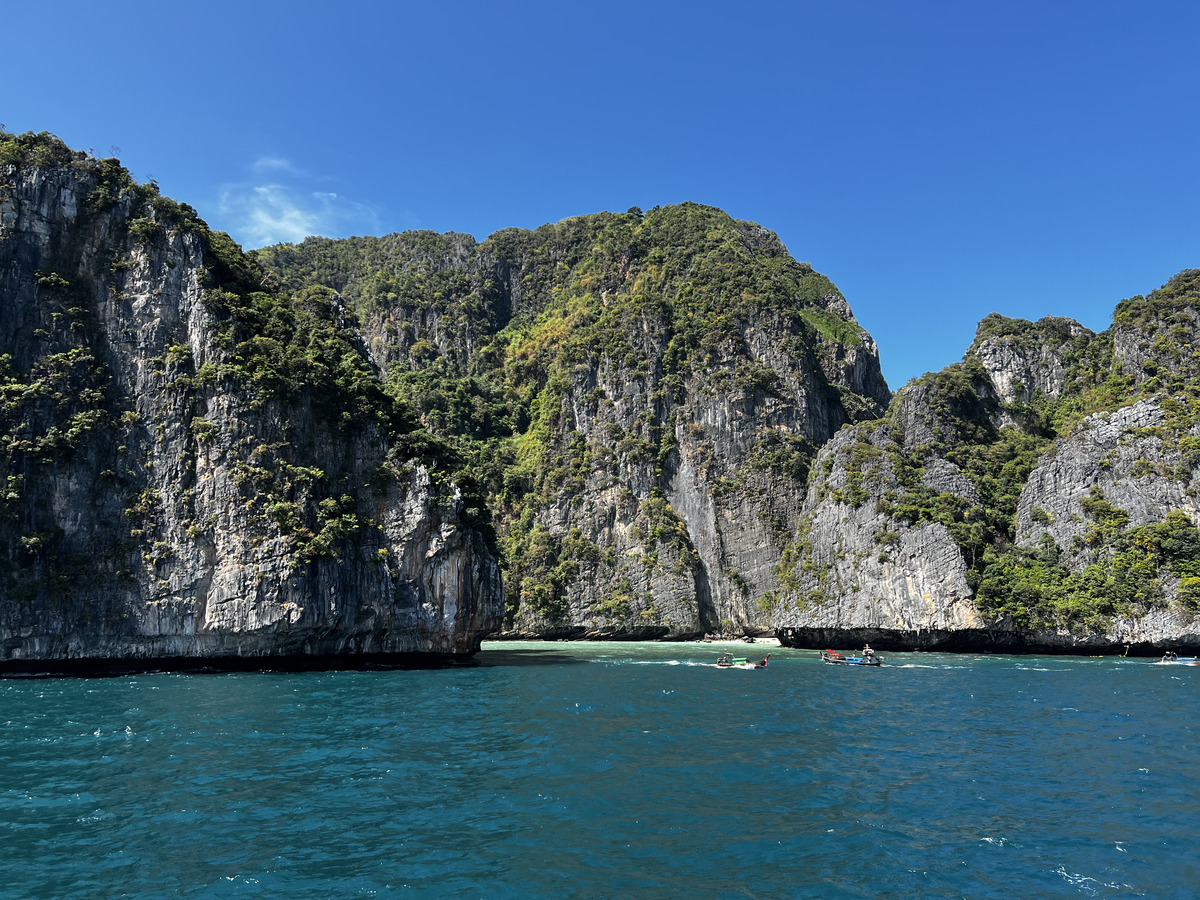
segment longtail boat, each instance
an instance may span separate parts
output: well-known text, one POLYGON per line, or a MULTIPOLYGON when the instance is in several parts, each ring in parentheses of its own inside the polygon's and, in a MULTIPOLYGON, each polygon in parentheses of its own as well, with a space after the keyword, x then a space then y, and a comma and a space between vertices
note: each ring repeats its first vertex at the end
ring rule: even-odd
POLYGON ((722 668, 733 668, 766 669, 771 653, 768 653, 766 657, 760 660, 753 660, 743 657, 734 657, 729 653, 723 653, 718 658, 716 665, 722 668))
POLYGON ((858 656, 828 649, 821 652, 823 663, 841 665, 879 666, 882 662, 881 658, 872 653, 858 656))
POLYGON ((1181 657, 1172 651, 1165 653, 1162 659, 1158 660, 1158 664, 1175 665, 1188 665, 1193 666, 1200 665, 1200 658, 1194 657, 1181 657))

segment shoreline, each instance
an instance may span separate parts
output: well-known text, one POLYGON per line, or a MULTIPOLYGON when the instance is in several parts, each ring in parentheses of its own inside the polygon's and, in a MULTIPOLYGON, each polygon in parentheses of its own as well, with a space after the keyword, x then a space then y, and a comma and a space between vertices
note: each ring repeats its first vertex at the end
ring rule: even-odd
POLYGON ((703 645, 733 644, 749 647, 762 646, 790 650, 820 651, 824 649, 860 648, 868 643, 878 652, 907 653, 941 653, 959 655, 1064 656, 1142 658, 1151 659, 1172 651, 1182 656, 1200 655, 1200 642, 1192 641, 1089 644, 1083 641, 1069 645, 1007 632, 920 633, 921 639, 914 640, 915 635, 897 635, 877 632, 859 633, 830 633, 822 630, 814 641, 810 635, 802 642, 788 642, 778 637, 754 637, 752 643, 744 638, 672 638, 588 633, 575 636, 541 636, 511 632, 486 636, 482 642, 498 645, 514 643, 564 644, 579 643, 635 643, 703 645))
POLYGON ((714 653, 735 646, 740 654, 751 655, 760 650, 770 653, 780 650, 818 653, 826 647, 852 653, 868 642, 879 653, 945 654, 967 656, 1046 656, 1154 659, 1171 650, 1181 656, 1199 655, 1191 644, 1162 647, 1148 644, 1104 647, 1084 646, 1069 647, 1023 644, 904 646, 888 640, 837 640, 804 646, 786 643, 777 637, 700 638, 675 640, 587 635, 569 638, 549 638, 510 634, 483 638, 477 651, 468 655, 424 653, 331 655, 292 655, 237 657, 14 659, 0 661, 0 680, 14 679, 126 677, 151 674, 223 674, 259 672, 430 670, 479 666, 481 654, 502 653, 508 647, 525 643, 548 648, 570 644, 631 644, 682 645, 691 648, 710 648, 714 653))

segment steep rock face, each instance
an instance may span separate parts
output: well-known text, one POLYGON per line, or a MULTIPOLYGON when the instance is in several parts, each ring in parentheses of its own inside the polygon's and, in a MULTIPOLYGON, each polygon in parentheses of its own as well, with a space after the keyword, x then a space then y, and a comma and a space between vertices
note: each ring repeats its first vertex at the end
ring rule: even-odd
MULTIPOLYGON (((771 381, 769 389, 737 377, 748 363, 744 353, 719 354, 689 371, 673 398, 666 395, 661 378, 650 372, 637 375, 602 357, 595 373, 582 373, 563 398, 562 432, 579 435, 574 451, 564 442, 561 449, 587 460, 581 489, 568 484, 554 496, 539 517, 551 533, 574 534, 598 550, 598 558, 563 585, 566 613, 554 619, 531 608, 519 612, 514 628, 527 633, 624 633, 632 635, 689 636, 715 629, 761 629, 763 620, 753 598, 774 587, 774 570, 801 508, 803 481, 787 468, 803 465, 804 448, 824 440, 844 419, 844 409, 828 401, 826 384, 814 360, 796 360, 780 347, 781 324, 748 321, 742 338, 757 379, 771 381), (592 409, 585 400, 599 391, 600 399, 592 409)), ((649 341, 650 358, 662 355, 663 347, 649 341)))
MULTIPOLYGON (((992 315, 983 321, 962 363, 907 385, 877 422, 887 398, 872 339, 856 325, 845 300, 828 281, 790 258, 773 233, 687 203, 661 210, 581 217, 526 233, 510 228, 467 250, 460 236, 392 236, 389 250, 349 264, 358 282, 316 270, 296 247, 263 252, 302 257, 276 269, 294 287, 317 283, 344 289, 389 377, 435 430, 457 440, 486 476, 507 560, 507 633, 534 636, 684 637, 705 631, 774 628, 787 640, 812 646, 846 633, 888 646, 1094 649, 1188 635, 1200 585, 1173 547, 1189 540, 1177 517, 1192 515, 1187 492, 1196 461, 1189 399, 1166 399, 1172 422, 1141 422, 1136 449, 1085 453, 1069 441, 1104 441, 1105 425, 1080 423, 1090 410, 1115 410, 1195 381, 1194 360, 1181 349, 1194 340, 1194 273, 1182 273, 1161 291, 1120 304, 1111 331, 1096 335, 1069 319, 1049 317, 1033 323, 992 315), (1116 506, 1126 529, 1100 546, 1074 547, 1094 524, 1077 510, 1116 506), (1094 573, 1126 566, 1138 540, 1157 549, 1136 563, 1150 589, 1118 576, 1097 590, 1094 573), (1124 488, 1126 478, 1153 479, 1175 481, 1152 501, 1124 488), (426 330, 388 331, 377 323, 418 321, 426 330), (1053 468, 1058 453, 1079 456, 1068 472, 1053 468), (357 288, 384 279, 390 292, 357 288)), ((326 253, 356 251, 335 241, 326 253)))
POLYGON ((1097 336, 1070 320, 1049 318, 1033 323, 988 316, 963 362, 905 386, 883 420, 845 428, 817 456, 798 538, 779 569, 785 590, 774 600, 773 623, 784 642, 805 646, 866 639, 883 646, 1018 650, 1139 651, 1200 645, 1200 509, 1200 405, 1195 357, 1199 272, 1183 272, 1160 290, 1119 304, 1111 331, 1097 336))
POLYGON ((985 318, 963 362, 910 383, 890 402, 874 345, 832 282, 793 259, 772 232, 698 204, 579 217, 531 231, 508 229, 479 242, 467 235, 415 233, 267 248, 254 254, 268 276, 189 210, 133 183, 115 161, 92 161, 51 141, 0 136, 0 596, 0 667, 33 666, 40 660, 356 657, 379 653, 470 654, 489 631, 545 637, 689 637, 713 630, 775 630, 785 642, 814 647, 867 639, 882 647, 1098 651, 1200 646, 1200 355, 1200 271, 1182 272, 1160 290, 1119 303, 1111 330, 1097 335, 1070 320, 985 318), (507 596, 499 584, 496 550, 504 559, 507 596))
MULTIPOLYGON (((773 232, 694 203, 649 211, 577 217, 527 233, 513 228, 488 237, 470 257, 455 262, 455 279, 436 275, 407 251, 359 258, 357 247, 339 242, 327 252, 346 254, 352 262, 317 273, 308 244, 263 250, 258 256, 292 287, 318 283, 339 289, 341 269, 357 267, 358 284, 438 280, 438 290, 416 301, 397 291, 346 289, 347 303, 358 310, 377 359, 388 359, 389 377, 432 427, 456 441, 488 475, 502 543, 507 549, 508 633, 546 636, 683 637, 720 629, 766 627, 757 598, 776 587, 774 570, 797 522, 811 455, 844 423, 880 414, 890 395, 880 373, 876 347, 832 282, 792 259, 773 232), (424 345, 377 331, 377 321, 412 321, 418 312, 476 324, 429 334, 424 345)), ((388 239, 394 249, 418 237, 388 239)))
POLYGON ((1080 351, 1090 343, 1096 335, 1072 319, 1059 317, 1046 317, 1034 323, 1011 319, 993 313, 980 323, 971 351, 986 371, 997 396, 1002 403, 1029 403, 1037 395, 1056 400, 1066 387, 1068 368, 1080 351))
MULTIPOLYGON (((340 332, 337 302, 316 295, 290 302, 237 284, 244 261, 184 208, 132 183, 114 161, 96 162, 45 140, 24 151, 11 144, 0 177, 0 469, 5 488, 0 504, 0 666, 38 668, 62 662, 311 657, 399 654, 470 655, 498 621, 504 598, 494 557, 466 511, 467 502, 431 460, 408 461, 402 448, 416 436, 387 407, 364 366, 354 368, 354 336, 340 332), (294 369, 284 372, 286 341, 303 331, 344 356, 329 388, 294 369), (270 337, 254 330, 270 316, 270 337)), ((322 367, 328 361, 315 351, 307 366, 322 367)))
MULTIPOLYGON (((885 429, 860 426, 843 430, 821 451, 816 464, 817 477, 808 491, 801 531, 783 572, 787 589, 774 610, 776 631, 786 643, 804 646, 838 643, 848 632, 883 647, 898 645, 931 648, 952 644, 960 632, 987 627, 974 606, 963 555, 942 522, 921 522, 906 527, 881 514, 871 499, 902 491, 899 446, 885 429)), ((975 490, 958 469, 944 460, 935 460, 927 468, 921 480, 942 495, 954 490, 973 497, 975 490)))
MULTIPOLYGON (((546 422, 549 439, 532 534, 544 526, 550 550, 542 563, 540 541, 526 544, 508 585, 523 599, 510 616, 514 634, 688 637, 714 630, 762 630, 766 623, 756 598, 776 588, 775 569, 800 513, 805 473, 813 450, 848 420, 879 412, 888 396, 872 341, 852 320, 841 294, 817 276, 818 285, 807 307, 799 297, 781 297, 780 308, 756 304, 719 310, 673 295, 674 284, 660 282, 649 296, 638 289, 649 274, 630 253, 613 254, 628 271, 600 296, 596 332, 623 336, 575 362, 560 394, 545 392, 537 399, 556 403, 546 422), (701 346, 688 349, 688 329, 694 328, 701 346), (555 470, 571 473, 559 484, 555 470)), ((701 208, 661 211, 650 224, 672 235, 696 212, 712 234, 720 227, 752 273, 764 253, 795 267, 772 234, 701 208)), ((679 268, 695 273, 704 267, 693 247, 681 245, 679 268)))
MULTIPOLYGON (((1043 457, 1021 493, 1018 511, 1017 541, 1032 548, 1048 540, 1063 551, 1070 569, 1080 571, 1107 563, 1115 535, 1109 533, 1116 524, 1122 531, 1141 530, 1152 540, 1153 528, 1183 513, 1179 525, 1193 530, 1200 519, 1196 498, 1200 490, 1200 471, 1179 447, 1200 445, 1200 425, 1193 425, 1179 434, 1173 430, 1159 402, 1144 400, 1114 412, 1094 414, 1043 457)), ((1200 643, 1200 619, 1181 595, 1182 579, 1166 568, 1146 574, 1154 578, 1144 610, 1115 617, 1111 630, 1099 640, 1160 645, 1200 643)), ((1200 540, 1188 551, 1200 549, 1200 540)))
POLYGON ((1144 400, 1114 412, 1093 414, 1044 456, 1029 477, 1018 506, 1018 540, 1032 545, 1048 534, 1059 547, 1068 548, 1085 533, 1087 514, 1082 500, 1098 492, 1105 499, 1129 514, 1128 525, 1139 526, 1162 520, 1173 508, 1196 514, 1194 477, 1181 481, 1175 475, 1182 458, 1176 448, 1152 432, 1165 424, 1165 414, 1153 400, 1144 400))
POLYGON ((1197 296, 1200 292, 1200 270, 1190 269, 1179 273, 1160 289, 1145 297, 1139 296, 1122 301, 1115 310, 1112 331, 1112 350, 1115 364, 1143 393, 1195 382, 1200 376, 1200 361, 1194 352, 1195 340, 1200 331, 1200 311, 1197 307, 1197 296))

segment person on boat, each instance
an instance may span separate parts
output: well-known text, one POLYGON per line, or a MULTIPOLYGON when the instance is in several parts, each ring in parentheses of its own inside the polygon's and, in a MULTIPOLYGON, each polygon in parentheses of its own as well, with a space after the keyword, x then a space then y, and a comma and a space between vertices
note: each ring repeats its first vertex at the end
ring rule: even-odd
POLYGON ((864 660, 872 660, 874 657, 874 651, 870 646, 868 642, 864 647, 862 653, 864 660))

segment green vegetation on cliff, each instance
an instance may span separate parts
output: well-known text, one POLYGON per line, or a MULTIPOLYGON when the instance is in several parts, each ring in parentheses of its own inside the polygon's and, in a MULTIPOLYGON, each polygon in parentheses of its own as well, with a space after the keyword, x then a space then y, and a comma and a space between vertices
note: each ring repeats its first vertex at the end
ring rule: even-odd
MULTIPOLYGON (((48 255, 40 255, 18 230, 0 244, 8 265, 24 265, 37 252, 35 279, 9 298, 0 345, 0 526, 0 593, 23 599, 123 582, 143 563, 152 570, 166 547, 162 532, 164 502, 190 508, 199 447, 223 442, 243 455, 238 477, 245 501, 290 539, 295 564, 342 553, 349 539, 371 524, 374 497, 346 471, 316 466, 310 459, 317 429, 342 446, 351 461, 357 441, 378 439, 392 448, 385 467, 400 473, 414 460, 425 464, 441 482, 453 482, 460 461, 452 448, 421 427, 410 407, 385 389, 362 350, 354 318, 344 313, 333 292, 320 286, 286 295, 263 279, 262 269, 225 234, 210 230, 189 206, 163 198, 154 184, 138 185, 116 159, 99 160, 69 149, 50 134, 0 135, 0 200, 12 200, 16 182, 35 168, 82 196, 73 220, 58 221, 48 255), (214 340, 202 351, 208 362, 196 369, 192 350, 177 334, 163 335, 162 351, 148 360, 148 390, 191 436, 171 498, 146 488, 147 473, 167 428, 147 429, 135 411, 137 400, 114 384, 113 361, 132 337, 108 332, 113 308, 128 302, 130 272, 164 280, 192 250, 199 249, 202 301, 212 317, 214 340), (101 544, 74 551, 46 497, 67 489, 73 503, 120 505, 127 528, 113 527, 101 544), (271 441, 255 440, 249 433, 221 436, 203 411, 220 397, 231 397, 251 411, 276 410, 279 426, 271 441), (289 423, 295 413, 312 424, 305 432, 289 423)), ((486 524, 486 506, 466 476, 459 481, 477 524, 486 524)), ((183 524, 194 541, 204 540, 208 525, 188 519, 183 524)), ((388 473, 382 468, 376 490, 386 484, 388 473)))
POLYGON ((1084 541, 1098 548, 1097 561, 1077 571, 1064 564, 1064 552, 1049 538, 1034 550, 1008 545, 986 551, 979 595, 981 610, 1006 618, 1022 629, 1063 626, 1104 633, 1113 617, 1144 611, 1163 602, 1162 579, 1164 572, 1178 579, 1177 597, 1188 611, 1200 611, 1200 532, 1182 511, 1172 511, 1163 522, 1132 528, 1127 527, 1128 515, 1095 494, 1084 504, 1091 518, 1084 541))
MULTIPOLYGON (((1114 617, 1173 601, 1200 611, 1200 534, 1188 517, 1200 452, 1200 271, 1183 271, 1156 292, 1120 302, 1109 330, 1097 336, 1067 319, 985 318, 964 361, 911 383, 892 403, 874 362, 874 348, 831 281, 791 257, 773 233, 697 203, 576 217, 532 230, 505 229, 486 238, 424 232, 279 245, 248 253, 152 185, 137 185, 119 163, 72 151, 49 135, 0 135, 0 173, 19 176, 35 167, 83 185, 76 215, 19 289, 22 313, 0 323, 0 554, 9 561, 0 589, 24 599, 92 578, 114 583, 160 560, 164 508, 189 505, 197 461, 206 453, 234 453, 239 502, 287 546, 294 567, 338 556, 374 527, 376 500, 421 464, 444 493, 460 491, 472 527, 495 521, 512 625, 540 628, 582 620, 621 630, 664 627, 663 603, 687 594, 697 610, 692 630, 778 609, 785 598, 815 607, 859 586, 836 582, 816 560, 826 548, 800 509, 811 481, 817 498, 880 517, 871 559, 892 562, 904 531, 931 522, 944 526, 966 562, 966 582, 985 618, 1028 628, 1101 629, 1114 617), (1058 528, 1046 509, 1018 510, 1032 472, 1072 436, 1141 399, 1155 411, 1116 440, 1158 442, 1129 468, 1129 477, 1171 480, 1174 510, 1149 523, 1094 491, 1069 507, 1077 529, 1058 528), (116 389, 115 346, 147 340, 153 329, 109 335, 102 319, 186 259, 193 279, 181 289, 200 304, 205 346, 164 325, 138 386, 184 430, 178 485, 151 491, 144 472, 171 428, 139 421, 137 399, 116 389), (45 502, 49 483, 71 494, 69 503, 109 501, 126 525, 90 554, 71 553, 45 502), (265 426, 219 425, 211 410, 220 397, 265 426), (847 422, 859 425, 813 470, 820 448, 847 422), (345 464, 315 464, 316 442, 337 446, 345 464), (352 463, 379 450, 377 470, 364 476, 352 463)), ((186 532, 200 545, 213 524, 186 519, 186 532)))
MULTIPOLYGON (((1163 602, 1162 578, 1176 580, 1175 595, 1191 611, 1200 599, 1200 580, 1188 548, 1200 548, 1198 529, 1184 513, 1173 510, 1163 522, 1130 528, 1127 515, 1094 493, 1082 503, 1088 520, 1086 534, 1072 547, 1058 547, 1048 535, 1035 550, 1017 544, 1017 501, 1031 473, 1056 440, 1069 435, 1089 415, 1114 411, 1143 399, 1153 399, 1166 415, 1164 425, 1139 432, 1144 437, 1152 433, 1184 453, 1178 475, 1189 480, 1200 462, 1200 441, 1190 433, 1200 424, 1200 359, 1194 351, 1200 312, 1200 271, 1188 270, 1151 295, 1123 301, 1116 309, 1113 329, 1099 336, 1084 332, 1068 320, 1047 319, 1035 324, 992 315, 981 323, 974 347, 985 341, 1003 341, 1015 357, 1035 361, 1047 347, 1064 370, 1062 390, 1054 399, 1017 385, 1030 399, 1005 403, 995 396, 989 378, 973 349, 963 361, 908 386, 906 394, 923 394, 934 441, 905 453, 894 446, 891 466, 904 490, 884 492, 877 511, 901 523, 942 522, 962 550, 979 608, 987 616, 1007 619, 1022 628, 1062 627, 1102 632, 1113 616, 1141 612, 1163 602), (978 504, 956 493, 940 493, 920 483, 921 462, 931 455, 951 461, 974 485, 978 504)), ((900 397, 888 417, 896 421, 905 400, 900 397)), ((1044 511, 1034 510, 1034 518, 1049 523, 1044 511)))
MULTIPOLYGON (((982 610, 1010 618, 1022 627, 1063 626, 1101 631, 1113 616, 1142 612, 1163 602, 1162 582, 1165 577, 1176 581, 1175 595, 1188 611, 1200 610, 1200 535, 1190 518, 1176 509, 1161 522, 1128 528, 1129 514, 1104 500, 1093 485, 1091 496, 1082 501, 1088 528, 1075 547, 1059 547, 1046 538, 1036 551, 1001 542, 984 558, 978 598, 982 610), (1084 565, 1069 565, 1066 556, 1075 554, 1092 561, 1084 565)), ((1057 436, 1065 436, 1089 414, 1110 412, 1143 399, 1153 399, 1166 415, 1164 425, 1148 431, 1184 453, 1178 476, 1188 481, 1200 462, 1200 442, 1192 433, 1200 423, 1200 355, 1194 350, 1200 321, 1200 270, 1186 270, 1149 295, 1122 301, 1115 310, 1112 330, 1092 340, 1086 353, 1069 360, 1064 392, 1057 400, 1038 404, 1057 436)))
POLYGON ((437 490, 462 500, 455 521, 484 530, 494 512, 512 619, 535 627, 584 615, 611 628, 702 629, 745 618, 751 587, 728 542, 704 563, 693 541, 698 516, 727 518, 740 505, 754 507, 748 542, 785 540, 815 450, 841 423, 879 414, 888 396, 870 343, 831 281, 791 258, 772 232, 696 204, 576 217, 530 231, 506 228, 481 243, 466 235, 416 233, 273 247, 248 254, 181 205, 134 181, 119 163, 71 151, 50 135, 0 135, 2 185, 27 212, 53 193, 65 201, 35 213, 54 221, 49 241, 21 225, 2 248, 23 267, 38 254, 36 280, 19 285, 0 345, 0 521, 8 594, 39 592, 65 573, 121 595, 123 578, 157 585, 169 553, 204 555, 225 532, 220 516, 201 512, 204 467, 228 467, 245 540, 268 542, 298 570, 369 542, 382 497, 426 468, 437 490), (71 563, 72 536, 56 528, 55 502, 102 506, 118 527, 71 563))
MULTIPOLYGON (((462 235, 420 233, 275 246, 253 254, 278 282, 293 290, 316 283, 335 288, 364 325, 391 393, 413 406, 429 428, 455 446, 487 488, 499 525, 511 616, 523 608, 553 622, 565 614, 564 597, 581 561, 602 567, 602 578, 619 585, 627 564, 576 531, 548 527, 542 519, 550 509, 565 507, 605 470, 617 485, 629 479, 651 484, 627 509, 650 566, 663 555, 686 570, 695 554, 681 528, 641 524, 673 475, 682 410, 706 394, 769 398, 789 394, 783 379, 836 370, 845 347, 859 347, 863 336, 831 281, 791 257, 772 233, 708 207, 687 203, 678 206, 576 217, 530 231, 506 228, 479 244, 462 235), (769 333, 780 361, 766 366, 747 343, 762 331, 769 333)), ((828 435, 789 435, 769 428, 740 459, 741 472, 775 472, 802 487, 817 442, 828 435)), ((880 412, 888 391, 879 376, 866 397, 845 389, 835 398, 833 425, 880 412)), ((745 482, 740 476, 721 480, 727 494, 745 482)), ((675 516, 667 503, 661 515, 675 516)))
POLYGON ((1171 604, 1184 621, 1200 609, 1199 532, 1193 521, 1200 459, 1200 325, 1200 271, 1188 269, 1148 296, 1123 301, 1116 309, 1113 327, 1098 336, 1069 319, 1048 317, 1035 323, 993 315, 984 319, 963 361, 914 381, 899 392, 883 418, 855 426, 827 449, 815 474, 817 502, 774 572, 792 607, 801 612, 867 589, 869 598, 935 583, 959 598, 966 588, 985 620, 1025 630, 1054 630, 1093 635, 1110 631, 1115 616, 1137 616, 1171 604), (945 575, 932 569, 929 555, 945 553, 947 533, 964 562, 945 575), (812 527, 835 517, 855 534, 851 541, 812 527), (945 526, 917 535, 914 530, 927 522, 945 526))

